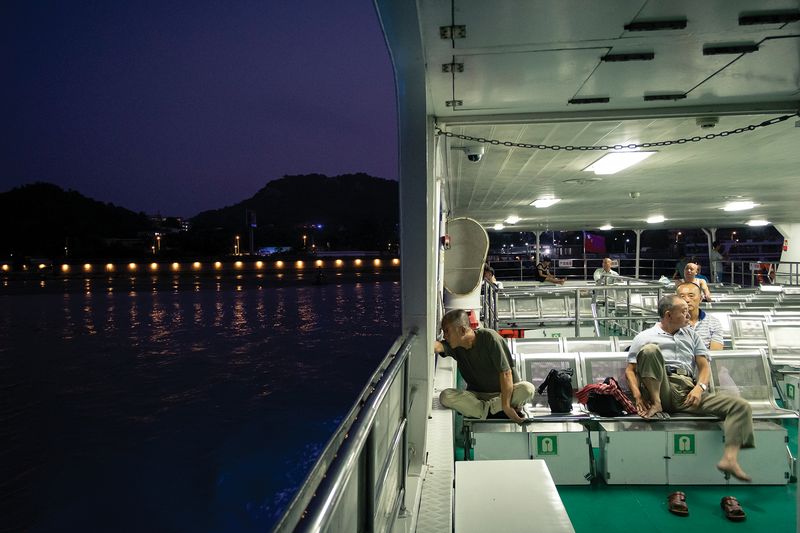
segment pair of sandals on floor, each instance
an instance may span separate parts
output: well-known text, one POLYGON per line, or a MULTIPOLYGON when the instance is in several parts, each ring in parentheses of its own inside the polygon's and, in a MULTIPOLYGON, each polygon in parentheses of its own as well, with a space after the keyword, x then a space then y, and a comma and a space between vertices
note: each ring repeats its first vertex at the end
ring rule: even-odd
MULTIPOLYGON (((740 522, 746 520, 746 514, 737 499, 732 496, 725 496, 720 500, 720 505, 727 519, 736 522, 740 522)), ((667 497, 668 501, 668 507, 670 512, 679 516, 689 516, 689 511, 686 502, 685 493, 679 491, 671 494, 667 497)))

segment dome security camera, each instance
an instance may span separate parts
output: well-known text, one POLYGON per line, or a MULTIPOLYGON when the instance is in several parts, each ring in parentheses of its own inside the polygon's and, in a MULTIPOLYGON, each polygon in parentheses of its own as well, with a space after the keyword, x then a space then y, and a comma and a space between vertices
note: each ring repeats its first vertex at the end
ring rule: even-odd
POLYGON ((468 161, 475 163, 481 160, 485 152, 485 148, 482 146, 474 146, 470 147, 465 147, 464 151, 465 151, 468 161))
POLYGON ((715 127, 719 121, 719 117, 710 116, 712 117, 698 117, 696 120, 696 124, 702 129, 709 129, 715 127))

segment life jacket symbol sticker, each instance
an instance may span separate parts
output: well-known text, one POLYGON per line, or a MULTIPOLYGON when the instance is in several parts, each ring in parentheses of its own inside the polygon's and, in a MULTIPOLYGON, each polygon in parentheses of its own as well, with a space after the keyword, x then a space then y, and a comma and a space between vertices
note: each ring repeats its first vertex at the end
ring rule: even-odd
POLYGON ((696 453, 695 446, 695 434, 674 434, 674 455, 683 455, 694 454, 696 453))
POLYGON ((537 435, 537 456, 549 455, 553 456, 558 454, 558 439, 556 435, 537 435))
POLYGON ((793 400, 795 399, 795 393, 796 395, 795 386, 792 384, 786 384, 786 386, 787 398, 793 400))

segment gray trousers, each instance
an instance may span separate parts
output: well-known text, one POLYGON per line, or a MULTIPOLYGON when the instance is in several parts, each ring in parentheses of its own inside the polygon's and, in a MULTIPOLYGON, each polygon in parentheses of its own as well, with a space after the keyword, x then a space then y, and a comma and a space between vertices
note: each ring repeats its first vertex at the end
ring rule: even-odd
POLYGON ((644 399, 650 400, 648 392, 641 382, 642 378, 651 378, 658 382, 660 399, 663 411, 669 413, 682 412, 712 415, 724 420, 723 427, 726 445, 733 444, 745 448, 754 447, 754 440, 752 410, 748 402, 741 398, 721 393, 703 393, 699 406, 691 408, 682 407, 686 397, 695 385, 691 377, 675 374, 667 375, 663 356, 656 344, 646 344, 637 355, 636 373, 640 383, 639 387, 644 399))
MULTIPOLYGON (((483 393, 449 388, 442 391, 440 395, 440 403, 445 407, 456 410, 463 415, 470 418, 485 419, 488 415, 502 411, 500 392, 490 393, 483 393)), ((520 407, 533 398, 536 389, 531 383, 523 381, 514 384, 510 403, 512 407, 520 407)))

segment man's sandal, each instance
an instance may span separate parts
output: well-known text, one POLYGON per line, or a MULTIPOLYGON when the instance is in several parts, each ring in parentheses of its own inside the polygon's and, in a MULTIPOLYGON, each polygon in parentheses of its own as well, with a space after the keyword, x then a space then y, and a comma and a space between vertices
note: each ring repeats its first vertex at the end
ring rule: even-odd
POLYGON ((679 516, 688 516, 689 514, 688 508, 686 501, 685 493, 679 491, 671 494, 667 497, 668 501, 668 511, 679 516))
POLYGON ((746 514, 736 498, 732 496, 727 496, 722 498, 720 505, 725 514, 726 518, 735 522, 740 522, 746 520, 746 514))

